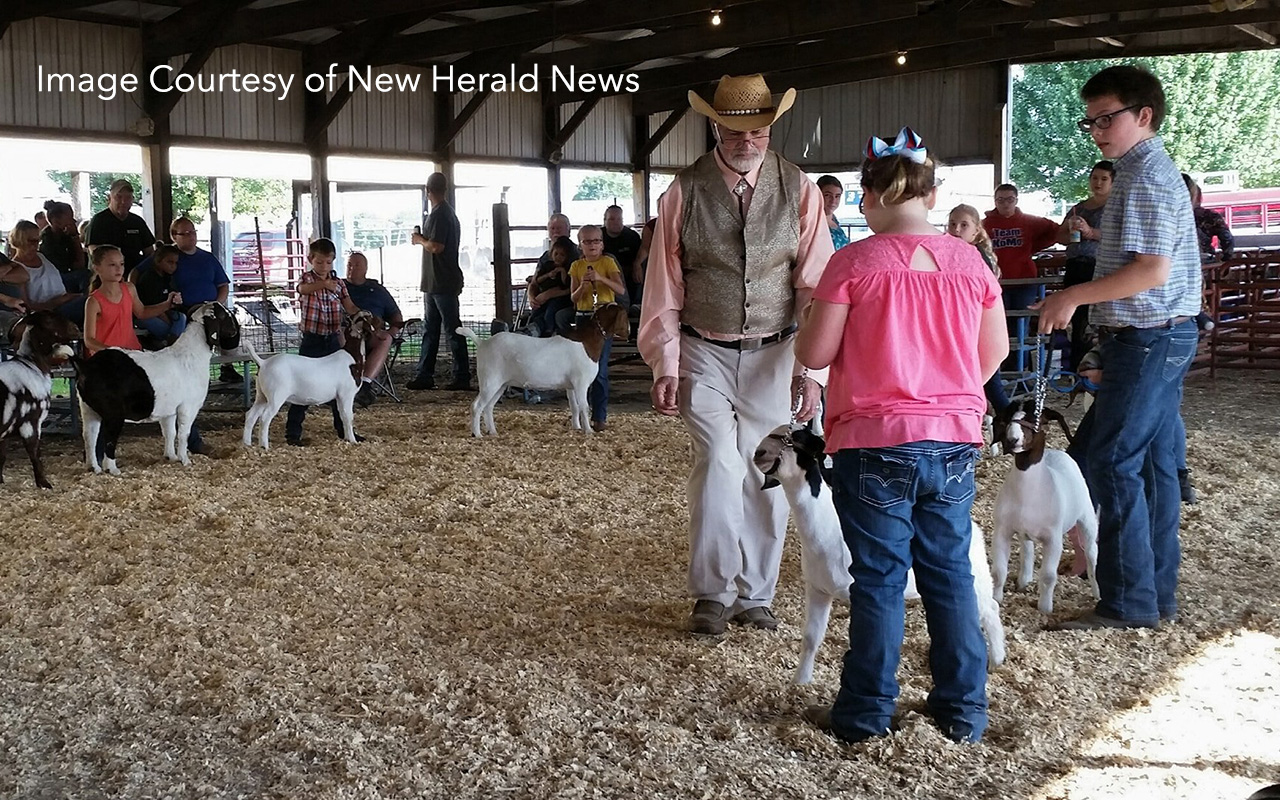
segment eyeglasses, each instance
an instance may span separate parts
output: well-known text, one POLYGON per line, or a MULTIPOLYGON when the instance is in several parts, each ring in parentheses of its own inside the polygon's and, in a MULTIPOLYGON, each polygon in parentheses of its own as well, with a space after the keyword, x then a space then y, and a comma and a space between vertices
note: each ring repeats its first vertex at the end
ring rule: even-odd
POLYGON ((1105 130, 1110 128, 1114 117, 1124 112, 1142 108, 1142 104, 1135 104, 1106 114, 1102 114, 1093 118, 1082 118, 1076 123, 1081 132, 1089 132, 1095 127, 1100 130, 1105 130))
POLYGON ((768 128, 763 129, 763 133, 757 133, 753 131, 746 132, 730 130, 721 126, 717 126, 720 134, 720 141, 728 143, 750 142, 769 138, 772 131, 768 128))
POLYGON ((191 236, 196 235, 196 231, 192 230, 187 231, 174 231, 173 234, 175 236, 191 236))
POLYGON ((588 238, 586 239, 581 239, 580 242, 582 244, 603 244, 603 238, 588 238))

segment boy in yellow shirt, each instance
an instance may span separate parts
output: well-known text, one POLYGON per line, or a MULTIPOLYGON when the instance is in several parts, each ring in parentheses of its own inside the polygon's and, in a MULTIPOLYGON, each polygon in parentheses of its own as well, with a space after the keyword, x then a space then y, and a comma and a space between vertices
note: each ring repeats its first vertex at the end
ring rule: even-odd
MULTIPOLYGON (((603 230, 600 226, 588 225, 579 229, 578 237, 582 258, 574 261, 569 270, 571 281, 571 298, 575 303, 578 325, 586 324, 597 306, 615 302, 615 297, 626 293, 624 280, 619 266, 613 257, 603 253, 603 230)), ((605 430, 609 392, 608 365, 611 349, 611 339, 606 338, 599 363, 599 371, 589 390, 588 396, 592 417, 591 424, 594 431, 605 430)))

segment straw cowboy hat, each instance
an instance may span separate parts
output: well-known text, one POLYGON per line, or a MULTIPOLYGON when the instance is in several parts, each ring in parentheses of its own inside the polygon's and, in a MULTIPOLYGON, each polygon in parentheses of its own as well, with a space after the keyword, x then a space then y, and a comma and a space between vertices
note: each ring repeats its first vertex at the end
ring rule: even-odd
POLYGON ((692 108, 722 126, 731 130, 744 132, 770 126, 793 106, 796 93, 795 88, 789 88, 783 95, 779 103, 775 106, 769 89, 761 73, 747 76, 723 76, 720 80, 710 105, 692 90, 687 93, 692 108))

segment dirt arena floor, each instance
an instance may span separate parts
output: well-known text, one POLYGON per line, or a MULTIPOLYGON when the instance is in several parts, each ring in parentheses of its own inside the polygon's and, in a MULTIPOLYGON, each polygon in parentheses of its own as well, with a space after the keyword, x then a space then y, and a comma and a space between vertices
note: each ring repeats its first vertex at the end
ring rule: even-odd
MULTIPOLYGON (((949 745, 921 712, 929 685, 922 611, 910 606, 902 669, 901 730, 886 739, 847 748, 801 721, 801 708, 833 697, 848 615, 837 608, 811 687, 792 687, 803 612, 798 553, 789 541, 776 606, 783 626, 774 634, 733 629, 719 642, 697 641, 682 630, 691 602, 685 598, 687 437, 680 422, 649 413, 646 382, 622 374, 608 431, 590 438, 568 431, 565 401, 531 407, 510 399, 497 408, 498 438, 475 441, 468 436, 469 394, 419 392, 357 413, 358 447, 336 441, 325 413, 308 416, 306 449, 283 447, 283 415, 277 418, 271 452, 239 447, 241 413, 205 413, 200 421, 223 458, 196 457, 189 469, 162 461, 158 428, 141 427, 120 445, 121 478, 85 473, 76 438, 50 436, 44 457, 55 490, 36 491, 22 450, 10 444, 0 517, 0 797, 552 798, 557 797, 680 798, 1060 798, 1104 796, 1069 780, 1077 769, 1184 772, 1139 797, 1205 797, 1194 778, 1212 773, 1235 789, 1280 781, 1280 741, 1275 719, 1251 720, 1247 703, 1215 725, 1249 730, 1256 755, 1191 749, 1190 755, 1149 757, 1126 738, 1109 751, 1096 743, 1112 720, 1171 701, 1171 723, 1154 738, 1194 742, 1206 730, 1180 730, 1183 669, 1225 642, 1258 642, 1244 689, 1262 699, 1280 694, 1276 527, 1280 514, 1280 376, 1245 373, 1190 379, 1185 397, 1190 459, 1202 502, 1184 509, 1181 621, 1161 632, 1044 633, 1033 591, 1005 595, 1009 661, 990 675, 992 727, 982 744, 949 745)), ((974 518, 989 531, 992 500, 1009 463, 983 460, 974 518)), ((1068 615, 1090 606, 1086 583, 1068 578, 1058 585, 1057 610, 1068 615)), ((1230 677, 1215 666, 1196 685, 1230 677)))

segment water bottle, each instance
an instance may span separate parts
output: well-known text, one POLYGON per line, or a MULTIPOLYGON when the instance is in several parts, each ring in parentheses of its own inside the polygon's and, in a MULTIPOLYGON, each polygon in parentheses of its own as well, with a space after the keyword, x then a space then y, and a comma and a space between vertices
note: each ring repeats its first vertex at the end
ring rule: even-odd
MULTIPOLYGON (((1072 244, 1079 244, 1082 240, 1081 232, 1078 228, 1074 228, 1070 231, 1069 240, 1072 244)), ((1077 218, 1073 212, 1072 217, 1073 222, 1077 218)))

